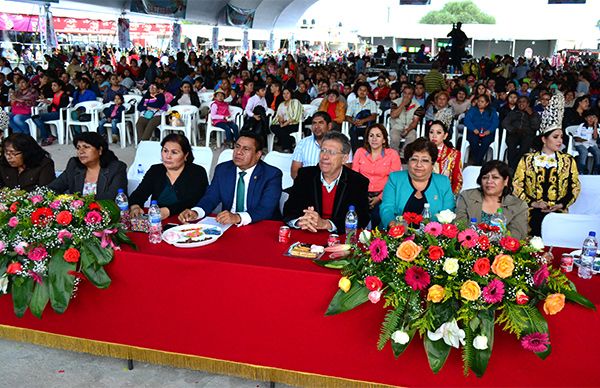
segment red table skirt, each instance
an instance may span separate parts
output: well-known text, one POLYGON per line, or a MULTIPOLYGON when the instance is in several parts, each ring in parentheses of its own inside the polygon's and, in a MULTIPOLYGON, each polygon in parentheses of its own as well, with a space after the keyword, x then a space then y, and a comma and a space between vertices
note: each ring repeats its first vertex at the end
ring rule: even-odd
MULTIPOLYGON (((144 234, 131 234, 140 251, 126 250, 119 252, 108 270, 113 282, 107 290, 98 290, 86 281, 80 286, 76 297, 62 316, 47 308, 41 321, 28 313, 21 319, 14 317, 10 297, 0 298, 0 336, 51 346, 117 357, 121 357, 300 385, 321 385, 339 382, 345 386, 362 382, 409 386, 437 385, 518 386, 599 386, 600 382, 597 366, 600 341, 600 314, 569 303, 562 312, 548 319, 554 352, 544 361, 521 348, 517 339, 497 329, 493 352, 485 377, 463 376, 460 351, 453 350, 444 368, 435 376, 430 370, 421 341, 414 341, 403 355, 395 359, 388 344, 383 351, 377 351, 376 345, 384 312, 380 305, 365 304, 350 312, 326 318, 324 313, 332 296, 336 291, 340 272, 319 267, 309 261, 282 256, 286 246, 276 242, 279 223, 265 222, 241 228, 232 227, 217 243, 196 249, 179 249, 163 244, 150 246, 144 234)), ((600 276, 584 282, 572 276, 581 291, 600 307, 600 276)), ((325 244, 327 234, 311 235, 294 230, 291 239, 325 244)))

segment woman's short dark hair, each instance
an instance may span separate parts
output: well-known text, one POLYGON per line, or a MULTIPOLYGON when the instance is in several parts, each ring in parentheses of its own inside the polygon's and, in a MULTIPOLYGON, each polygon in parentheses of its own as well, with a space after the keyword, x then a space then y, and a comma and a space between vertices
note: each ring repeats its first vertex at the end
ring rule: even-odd
POLYGON ((573 106, 574 109, 577 109, 582 101, 587 99, 590 104, 591 104, 591 99, 589 95, 583 95, 575 99, 573 106))
MULTIPOLYGON (((100 157, 100 165, 102 168, 106 167, 113 161, 117 161, 118 159, 114 152, 108 149, 110 148, 106 139, 96 132, 82 132, 74 137, 73 144, 76 149, 79 142, 83 142, 88 144, 95 148, 99 151, 102 150, 100 157)), ((80 167, 84 167, 77 157, 76 160, 80 167)))
POLYGON ((365 140, 364 147, 370 154, 372 150, 368 140, 368 138, 370 133, 374 128, 378 128, 382 133, 383 139, 384 139, 383 148, 389 148, 389 143, 388 134, 386 128, 381 124, 372 124, 365 130, 365 134, 364 136, 365 140))
MULTIPOLYGON (((3 140, 2 145, 2 149, 5 150, 8 145, 12 145, 15 150, 22 153, 23 161, 26 168, 39 167, 45 158, 50 158, 50 154, 40 146, 34 138, 27 134, 19 133, 13 133, 3 140)), ((3 153, 0 159, 0 164, 6 166, 10 166, 3 153)))
POLYGON ((437 161, 438 154, 438 150, 436 145, 424 137, 422 137, 417 139, 413 142, 409 144, 405 147, 404 155, 407 160, 411 158, 415 152, 421 152, 425 151, 429 154, 433 164, 437 161))
POLYGON ((512 194, 513 190, 512 182, 513 176, 513 172, 507 163, 503 162, 499 160, 492 160, 487 162, 482 166, 478 177, 476 182, 480 186, 478 190, 482 191, 481 185, 483 176, 484 176, 494 170, 497 170, 502 177, 504 179, 508 178, 508 182, 507 186, 503 188, 502 197, 503 198, 510 194, 512 194))
POLYGON ((185 161, 186 164, 190 164, 193 162, 194 158, 191 146, 189 140, 184 136, 180 134, 175 133, 171 133, 166 136, 161 142, 161 147, 164 147, 166 143, 171 142, 179 144, 184 154, 188 154, 185 161))
MULTIPOLYGON (((63 88, 64 90, 65 84, 62 80, 58 79, 54 79, 56 80, 52 80, 52 83, 56 83, 62 91, 63 88)), ((67 72, 66 74, 68 74, 67 72)))

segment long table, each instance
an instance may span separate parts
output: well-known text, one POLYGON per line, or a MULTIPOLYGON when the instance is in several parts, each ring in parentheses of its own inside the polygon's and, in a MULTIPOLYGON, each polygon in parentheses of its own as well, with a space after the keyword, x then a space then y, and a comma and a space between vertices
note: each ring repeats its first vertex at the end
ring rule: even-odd
MULTIPOLYGON (((384 313, 381 305, 365 304, 345 314, 328 317, 323 315, 332 296, 336 291, 340 272, 319 267, 310 261, 282 256, 288 245, 277 243, 279 222, 263 222, 255 225, 230 229, 215 243, 201 248, 179 249, 163 243, 152 247, 144 234, 131 233, 138 251, 127 248, 119 252, 107 270, 113 281, 108 289, 100 291, 87 282, 81 284, 67 311, 62 316, 47 308, 41 320, 28 313, 21 319, 14 317, 10 297, 0 298, 0 337, 95 354, 145 361, 297 385, 339 385, 344 386, 377 384, 411 386, 431 385, 574 386, 600 386, 600 376, 597 367, 600 338, 600 314, 569 303, 560 314, 548 318, 554 352, 544 361, 521 348, 517 339, 497 329, 493 352, 485 377, 463 376, 460 352, 453 349, 444 368, 436 376, 430 371, 421 341, 414 341, 403 355, 395 359, 388 344, 382 352, 375 349, 384 313)), ((572 276, 581 291, 600 308, 600 278, 584 281, 572 276)), ((293 230, 291 240, 325 244, 327 234, 310 234, 293 230)))

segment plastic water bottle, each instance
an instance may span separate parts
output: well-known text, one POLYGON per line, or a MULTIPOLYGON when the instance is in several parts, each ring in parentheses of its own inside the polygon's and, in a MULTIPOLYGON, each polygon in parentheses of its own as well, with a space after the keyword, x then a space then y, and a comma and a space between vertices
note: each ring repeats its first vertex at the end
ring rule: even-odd
POLYGON ((355 207, 351 204, 345 218, 345 231, 347 239, 350 243, 356 243, 357 239, 358 217, 355 211, 355 207))
POLYGON ((123 189, 118 189, 118 193, 116 197, 115 202, 118 207, 120 211, 120 218, 121 222, 126 229, 129 229, 130 224, 129 211, 128 198, 123 189))
POLYGON ((162 229, 160 209, 158 206, 157 201, 153 200, 150 207, 148 211, 149 229, 149 242, 152 244, 159 244, 162 240, 162 229))
POLYGON ((585 279, 591 279, 593 272, 593 267, 595 266, 596 254, 598 247, 598 242, 596 238, 596 234, 594 231, 590 231, 588 236, 583 243, 581 256, 581 260, 578 271, 578 277, 585 279))
POLYGON ((427 224, 430 220, 431 216, 430 215, 430 204, 425 202, 424 207, 422 212, 422 216, 423 220, 422 219, 423 224, 427 224))
POLYGON ((499 234, 502 235, 506 234, 507 229, 506 228, 506 218, 503 213, 503 209, 502 208, 498 208, 496 213, 492 216, 490 222, 491 226, 495 226, 499 228, 500 231, 499 234))
POLYGON ((140 177, 144 176, 145 172, 145 171, 141 163, 139 165, 138 163, 137 170, 137 175, 140 177))
POLYGON ((470 219, 470 228, 474 230, 477 230, 478 228, 477 218, 474 218, 474 217, 470 219))

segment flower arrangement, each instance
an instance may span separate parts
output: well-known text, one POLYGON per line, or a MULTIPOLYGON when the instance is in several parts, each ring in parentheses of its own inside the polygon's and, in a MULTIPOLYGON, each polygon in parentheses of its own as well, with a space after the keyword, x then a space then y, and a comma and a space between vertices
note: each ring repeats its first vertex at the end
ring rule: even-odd
POLYGON ((567 299, 592 309, 594 305, 578 293, 563 273, 547 265, 543 254, 544 242, 537 236, 526 242, 502 235, 495 228, 483 225, 476 228, 468 228, 452 223, 455 217, 451 211, 445 211, 438 215, 439 222, 422 223, 421 215, 405 214, 403 222, 384 232, 378 230, 362 232, 357 243, 347 257, 335 260, 315 262, 326 267, 341 269, 342 277, 339 282, 339 289, 329 305, 326 315, 340 314, 366 302, 380 303, 387 313, 383 322, 378 344, 380 351, 389 341, 395 357, 401 355, 417 333, 422 337, 431 369, 436 374, 443 366, 451 349, 462 347, 465 376, 472 370, 478 377, 484 374, 491 354, 496 323, 519 338, 524 349, 535 352, 541 358, 547 357, 551 350, 547 321, 537 306, 542 303, 544 315, 554 315, 562 310, 567 299))
POLYGON ((92 196, 58 195, 43 187, 29 193, 21 189, 0 189, 0 294, 12 294, 15 315, 21 317, 28 309, 40 319, 48 301, 55 312, 61 313, 66 310, 78 283, 85 278, 99 288, 107 288, 111 281, 104 268, 112 259, 120 243, 132 244, 121 227, 119 210, 112 201, 96 201, 92 196))

